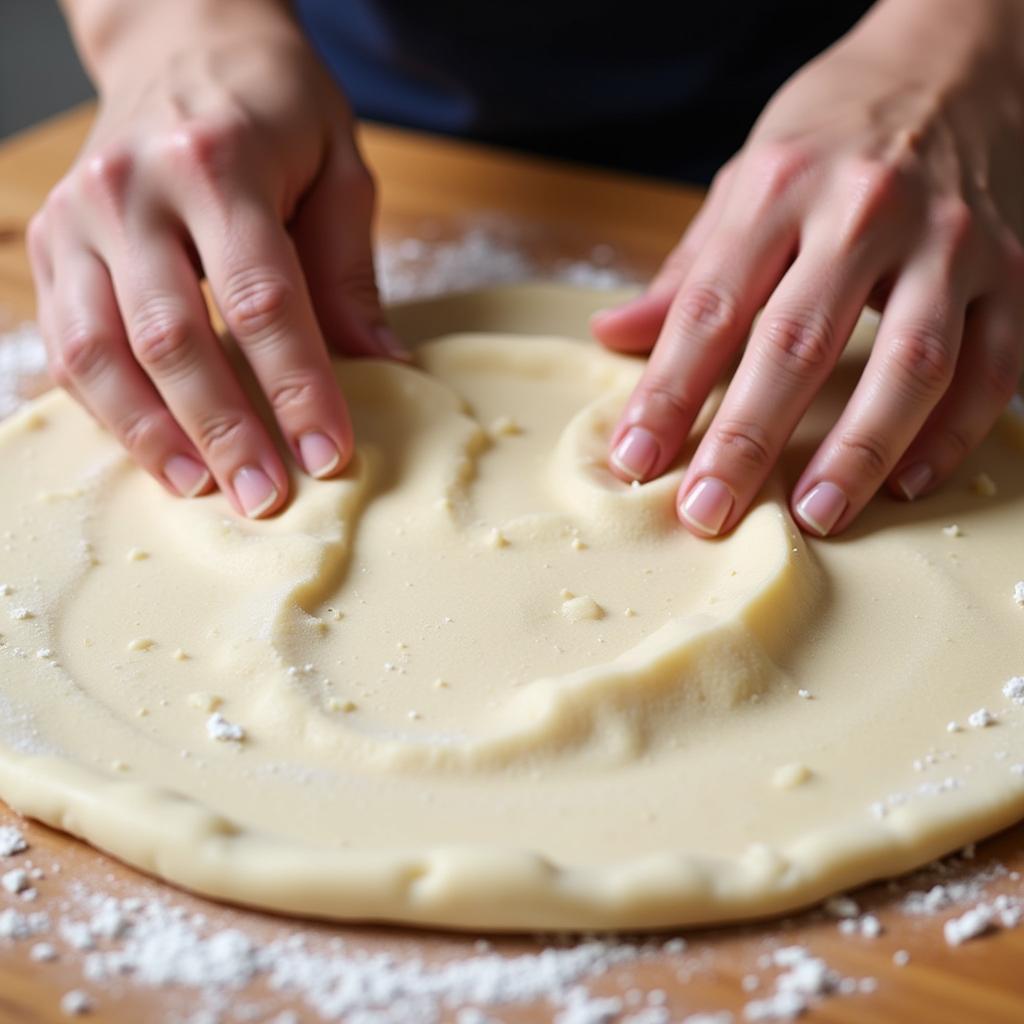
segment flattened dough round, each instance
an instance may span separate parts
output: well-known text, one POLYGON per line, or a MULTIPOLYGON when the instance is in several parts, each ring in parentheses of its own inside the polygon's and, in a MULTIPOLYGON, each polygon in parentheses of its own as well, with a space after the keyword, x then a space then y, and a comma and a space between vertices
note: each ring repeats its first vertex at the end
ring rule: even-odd
POLYGON ((281 516, 258 524, 235 519, 220 495, 183 503, 164 494, 65 396, 50 394, 0 428, 0 795, 25 813, 79 835, 139 867, 211 896, 302 914, 493 928, 639 928, 775 914, 877 876, 898 873, 1011 823, 1024 813, 1024 703, 1002 689, 1024 670, 1024 614, 1013 588, 1024 576, 1024 425, 1011 414, 940 495, 909 505, 879 497, 847 536, 824 544, 803 539, 786 512, 786 487, 836 414, 862 366, 872 327, 864 323, 828 390, 795 437, 783 466, 741 528, 719 542, 700 542, 677 526, 671 505, 680 470, 641 488, 622 485, 604 466, 605 437, 641 366, 579 339, 594 296, 530 287, 418 304, 395 312, 406 336, 437 337, 418 346, 419 369, 367 361, 337 366, 354 415, 360 448, 350 470, 330 483, 296 479, 296 498, 281 516), (980 707, 991 712, 991 725, 967 724, 980 707))

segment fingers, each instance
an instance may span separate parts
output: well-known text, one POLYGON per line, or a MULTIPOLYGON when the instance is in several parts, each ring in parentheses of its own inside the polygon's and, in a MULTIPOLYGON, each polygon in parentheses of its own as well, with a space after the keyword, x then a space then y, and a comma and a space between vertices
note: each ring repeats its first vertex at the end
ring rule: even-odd
POLYGON ((178 239, 165 232, 156 232, 146 239, 145 258, 137 258, 128 245, 114 245, 104 255, 110 270, 119 306, 135 359, 154 384, 170 412, 194 444, 201 457, 236 510, 253 519, 276 512, 288 494, 288 480, 284 465, 265 427, 249 401, 209 323, 206 307, 188 256, 178 239))
POLYGON ((980 444, 1017 390, 1024 360, 1024 344, 1021 325, 1024 321, 1024 313, 1013 299, 992 297, 975 302, 969 309, 962 347, 953 383, 888 480, 893 493, 910 501, 933 490, 952 475, 964 458, 980 444))
POLYGON ((699 536, 714 536, 728 531, 738 522, 756 496, 793 431, 838 360, 868 296, 875 275, 873 263, 866 252, 854 253, 821 240, 807 245, 779 285, 759 319, 725 397, 695 453, 677 495, 680 521, 699 536))
POLYGON ((313 309, 294 246, 285 228, 270 216, 266 205, 253 197, 239 192, 217 216, 195 210, 189 218, 191 232, 215 300, 228 327, 243 352, 268 400, 284 437, 299 462, 312 477, 325 478, 341 472, 354 450, 351 423, 313 309))
POLYGON ((315 312, 327 343, 339 352, 405 360, 412 358, 387 324, 379 303, 372 249, 375 184, 350 139, 333 143, 319 176, 303 200, 291 226, 297 254, 302 265, 315 312))
POLYGON ((745 338, 757 309, 767 298, 780 277, 795 243, 795 228, 788 219, 764 217, 758 231, 743 237, 739 229, 721 225, 695 262, 671 304, 670 311, 647 366, 611 438, 610 464, 622 479, 648 479, 663 472, 680 449, 710 391, 745 338))
POLYGON ((194 497, 208 489, 212 478, 197 452, 138 365, 127 344, 109 275, 101 261, 84 247, 70 246, 55 253, 54 300, 49 317, 55 348, 53 363, 55 373, 68 382, 85 406, 117 437, 135 461, 173 493, 185 497, 194 497))
MULTIPOLYGON (((803 527, 821 537, 841 532, 859 513, 890 474, 946 392, 953 377, 962 338, 966 303, 966 285, 962 274, 951 268, 940 252, 931 251, 910 264, 894 286, 864 373, 843 413, 810 462, 793 491, 793 513, 803 527)), ((929 482, 917 464, 908 463, 901 477, 905 489, 918 494, 929 482)))
POLYGON ((716 176, 706 199, 687 228, 681 241, 670 254, 644 293, 619 306, 596 312, 591 319, 591 327, 595 337, 610 349, 628 353, 648 353, 655 344, 677 291, 718 221, 722 211, 734 165, 730 162, 716 176))

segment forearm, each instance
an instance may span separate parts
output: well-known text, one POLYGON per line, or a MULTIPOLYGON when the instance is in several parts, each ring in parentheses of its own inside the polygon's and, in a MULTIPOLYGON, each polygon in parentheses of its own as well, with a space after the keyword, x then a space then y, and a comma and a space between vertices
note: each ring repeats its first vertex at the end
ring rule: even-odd
POLYGON ((240 29, 250 36, 273 33, 299 34, 289 0, 147 0, 141 3, 136 0, 59 0, 81 58, 98 91, 103 92, 106 83, 116 75, 117 69, 130 62, 148 59, 153 53, 191 45, 200 40, 206 43, 236 35, 240 29))

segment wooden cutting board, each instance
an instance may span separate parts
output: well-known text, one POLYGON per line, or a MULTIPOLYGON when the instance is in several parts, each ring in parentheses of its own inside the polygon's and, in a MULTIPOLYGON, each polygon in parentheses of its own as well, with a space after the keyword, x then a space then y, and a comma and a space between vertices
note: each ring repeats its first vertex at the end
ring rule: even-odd
MULTIPOLYGON (((588 987, 595 993, 621 994, 626 988, 663 989, 673 1022, 700 1010, 740 1010, 753 995, 743 992, 742 979, 751 973, 770 978, 757 961, 771 945, 801 943, 844 975, 878 979, 875 992, 825 1000, 802 1019, 823 1022, 917 1022, 929 1024, 1019 1024, 1024 1021, 1024 928, 999 933, 951 950, 942 939, 942 917, 909 917, 900 907, 905 892, 923 881, 875 885, 857 896, 864 909, 876 913, 885 929, 879 938, 842 937, 834 921, 812 912, 779 922, 687 933, 688 949, 614 971, 588 987), (910 953, 906 967, 892 963, 897 949, 910 953)), ((595 246, 612 246, 615 263, 643 276, 652 272, 700 204, 700 192, 636 178, 553 163, 368 125, 363 145, 381 186, 381 235, 453 238, 484 216, 512 231, 529 256, 543 265, 590 257, 595 246)), ((48 911, 56 919, 76 884, 121 896, 165 894, 187 908, 205 913, 213 927, 240 927, 260 942, 303 929, 314 948, 340 936, 348 947, 432 959, 474 955, 478 938, 381 927, 344 927, 295 921, 221 906, 170 889, 69 838, 40 826, 20 822, 33 848, 24 855, 46 871, 31 909, 48 911)), ((71 161, 87 131, 93 112, 88 106, 0 145, 0 327, 34 315, 32 286, 23 247, 26 222, 71 161)), ((188 992, 127 986, 105 992, 82 982, 80 954, 44 964, 31 962, 28 942, 8 943, 0 938, 0 1022, 14 1024, 62 1019, 58 1001, 68 989, 83 987, 98 998, 93 1019, 114 1022, 154 1022, 185 1017, 190 1004, 188 992)), ((963 870, 970 876, 996 863, 1024 874, 1024 825, 980 846, 963 870)), ((489 1010, 507 1024, 551 1021, 555 1010, 543 1004, 489 1010)), ((258 998, 267 1011, 261 1021, 292 1004, 302 1021, 319 1020, 303 1007, 257 986, 236 999, 258 998)), ((499 952, 521 952, 543 948, 534 939, 494 938, 499 952)), ((1012 892, 1024 897, 1024 883, 1008 875, 990 886, 989 893, 1012 892)), ((0 825, 18 820, 1 804, 0 825)), ((17 903, 0 891, 0 908, 17 903)))

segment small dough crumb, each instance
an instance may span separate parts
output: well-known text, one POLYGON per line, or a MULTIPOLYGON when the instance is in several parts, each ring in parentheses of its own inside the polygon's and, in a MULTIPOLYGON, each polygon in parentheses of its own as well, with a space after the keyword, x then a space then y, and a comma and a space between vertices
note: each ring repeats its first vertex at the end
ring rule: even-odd
POLYGON ((156 645, 156 641, 150 638, 144 637, 132 639, 127 645, 127 650, 131 652, 143 652, 148 651, 156 645))
POLYGON ((561 614, 572 623, 586 620, 601 620, 605 614, 604 609, 591 597, 583 595, 576 597, 572 597, 564 601, 561 607, 561 614))
POLYGON ((335 697, 327 699, 326 706, 329 711, 336 712, 351 713, 356 711, 358 707, 354 701, 350 700, 342 700, 335 697))
POLYGON ((998 492, 998 488, 991 476, 984 472, 982 472, 973 477, 970 484, 970 488, 973 493, 983 497, 994 497, 998 492))
POLYGON ((10 615, 11 619, 18 621, 28 620, 34 618, 34 614, 30 609, 22 607, 11 609, 10 615))
POLYGON ((509 543, 507 539, 500 529, 496 527, 491 529, 488 535, 487 542, 490 547, 498 549, 507 547, 509 543))
POLYGON ((958 538, 963 536, 963 533, 959 525, 954 523, 947 526, 943 527, 942 531, 947 537, 954 538, 958 538))
POLYGON ((127 552, 127 561, 142 561, 149 558, 149 552, 137 547, 133 547, 127 552))
POLYGON ((231 741, 240 742, 245 738, 245 730, 240 726, 229 721, 219 712, 215 712, 207 719, 206 726, 208 736, 213 740, 227 742, 231 741))
POLYGON ((962 731, 962 727, 955 721, 949 721, 946 726, 947 733, 956 733, 962 731))
POLYGON ((574 537, 571 543, 573 550, 580 551, 587 549, 588 545, 578 537, 574 537))
POLYGON ((1013 593, 1013 598, 1015 602, 1019 607, 1024 608, 1024 580, 1015 583, 1013 593))
POLYGON ((776 768, 772 776, 772 784, 777 788, 788 790, 804 784, 811 779, 813 774, 810 768, 801 763, 789 763, 776 768))
POLYGON ((797 696, 802 699, 807 700, 813 699, 813 695, 809 690, 801 688, 797 692, 797 696))
POLYGON ((995 716, 986 708, 982 707, 972 713, 968 717, 968 724, 974 728, 985 728, 995 724, 997 720, 995 716))

